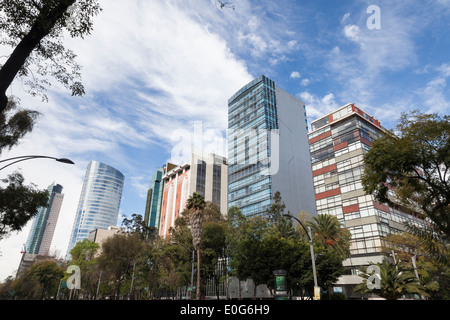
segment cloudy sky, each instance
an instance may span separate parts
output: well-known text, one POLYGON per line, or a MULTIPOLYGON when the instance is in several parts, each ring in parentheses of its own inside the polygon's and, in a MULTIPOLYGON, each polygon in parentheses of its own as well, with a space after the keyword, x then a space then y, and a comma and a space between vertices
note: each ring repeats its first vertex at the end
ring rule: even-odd
MULTIPOLYGON (((289 0, 233 0, 234 10, 229 8, 220 9, 213 0, 100 0, 103 10, 95 20, 94 32, 84 39, 65 39, 65 44, 77 53, 77 62, 83 66, 82 74, 86 95, 76 99, 54 81, 47 92, 48 101, 44 102, 25 93, 19 80, 7 92, 20 98, 22 105, 42 112, 35 129, 17 147, 0 155, 2 159, 22 155, 39 154, 72 159, 76 165, 67 165, 48 160, 31 160, 1 171, 1 179, 14 170, 21 170, 27 181, 43 189, 54 182, 63 185, 64 200, 51 249, 61 256, 65 255, 87 164, 93 159, 103 162, 120 170, 126 177, 120 215, 143 214, 147 188, 154 170, 169 160, 182 162, 183 152, 178 152, 181 144, 191 140, 195 128, 202 131, 202 146, 209 151, 225 155, 223 143, 226 132, 228 98, 253 78, 264 73, 280 87, 306 102, 308 118, 312 120, 350 102, 354 103, 379 119, 386 128, 391 129, 402 112, 417 109, 427 112, 450 113, 450 92, 447 87, 450 81, 450 0, 379 0, 375 1, 289 0), (379 8, 379 15, 369 9, 373 4, 379 8)), ((13 274, 19 265, 21 247, 26 242, 31 222, 22 231, 0 242, 0 281, 13 274)), ((10 48, 0 47, 1 60, 11 52, 10 48)))

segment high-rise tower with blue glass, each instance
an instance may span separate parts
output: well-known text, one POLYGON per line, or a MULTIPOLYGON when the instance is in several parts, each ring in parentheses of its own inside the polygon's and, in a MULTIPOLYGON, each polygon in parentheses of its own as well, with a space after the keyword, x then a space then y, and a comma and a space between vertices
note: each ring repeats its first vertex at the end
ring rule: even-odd
POLYGON ((81 241, 89 236, 90 231, 97 229, 106 229, 110 226, 115 226, 117 223, 125 177, 121 172, 110 166, 96 161, 91 161, 88 166, 85 175, 81 194, 68 247, 67 255, 69 255, 71 250, 77 242, 81 241))
POLYGON ((32 225, 26 244, 26 254, 47 255, 49 254, 50 247, 62 204, 63 198, 62 189, 64 188, 60 185, 54 183, 47 188, 49 195, 48 206, 39 208, 38 212, 33 221, 32 225))
POLYGON ((157 169, 153 176, 151 180, 150 185, 147 196, 147 200, 144 217, 144 224, 149 227, 159 229, 159 224, 162 204, 164 187, 164 182, 162 178, 165 173, 165 169, 162 167, 157 169))
POLYGON ((301 210, 315 216, 316 210, 307 131, 305 103, 276 86, 275 82, 262 75, 250 82, 233 95, 228 101, 228 207, 237 206, 245 216, 264 215, 271 206, 275 192, 279 192, 286 206, 285 213, 289 212, 297 217, 301 210))

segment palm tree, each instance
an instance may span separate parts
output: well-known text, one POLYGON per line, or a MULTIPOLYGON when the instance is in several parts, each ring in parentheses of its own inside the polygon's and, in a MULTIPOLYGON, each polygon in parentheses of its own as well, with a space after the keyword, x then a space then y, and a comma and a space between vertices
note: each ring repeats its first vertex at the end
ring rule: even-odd
POLYGON ((355 292, 364 293, 373 293, 387 300, 396 300, 407 294, 420 294, 425 296, 429 295, 425 292, 425 288, 419 283, 413 272, 401 268, 396 264, 389 263, 388 261, 384 261, 381 263, 376 264, 379 271, 379 275, 375 275, 371 273, 363 273, 359 275, 364 278, 363 282, 359 284, 355 287, 355 292), (377 276, 380 280, 379 285, 371 286, 368 285, 369 278, 373 278, 377 276))
POLYGON ((200 246, 202 239, 202 221, 203 211, 206 204, 202 195, 195 192, 188 198, 187 203, 187 208, 189 211, 189 218, 194 248, 197 252, 197 294, 197 299, 200 299, 200 246))
POLYGON ((342 227, 340 222, 335 216, 328 214, 320 214, 313 218, 313 223, 310 224, 313 235, 321 242, 326 249, 332 249, 338 253, 341 257, 346 258, 350 254, 349 249, 350 234, 348 230, 342 227))

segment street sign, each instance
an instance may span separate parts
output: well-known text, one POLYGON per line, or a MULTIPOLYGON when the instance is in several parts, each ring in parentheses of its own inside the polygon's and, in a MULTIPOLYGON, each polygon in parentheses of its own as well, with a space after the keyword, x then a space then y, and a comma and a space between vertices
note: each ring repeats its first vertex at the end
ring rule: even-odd
POLYGON ((333 287, 333 292, 336 293, 343 293, 343 291, 342 287, 333 287))

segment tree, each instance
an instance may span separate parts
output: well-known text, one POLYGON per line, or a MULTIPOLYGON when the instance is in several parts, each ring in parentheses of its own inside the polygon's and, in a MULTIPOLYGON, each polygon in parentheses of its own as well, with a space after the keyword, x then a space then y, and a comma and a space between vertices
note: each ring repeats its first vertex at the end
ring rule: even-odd
POLYGON ((374 141, 372 147, 364 156, 365 169, 362 181, 366 193, 373 194, 377 201, 394 206, 400 206, 413 212, 417 212, 431 221, 431 229, 418 228, 412 224, 408 224, 409 230, 418 234, 430 247, 429 249, 439 256, 444 257, 448 255, 444 252, 442 255, 439 251, 447 246, 433 247, 432 239, 438 239, 442 242, 448 242, 450 235, 450 116, 440 116, 436 114, 423 114, 418 111, 402 114, 396 129, 396 134, 390 132, 374 141))
POLYGON ((132 215, 131 219, 126 218, 122 221, 122 225, 125 227, 127 232, 138 233, 142 240, 145 240, 152 241, 156 239, 157 232, 156 228, 146 225, 142 216, 143 215, 136 214, 132 214, 132 215))
POLYGON ((177 244, 166 241, 163 239, 157 241, 152 257, 152 261, 157 271, 157 278, 158 290, 166 290, 166 295, 171 295, 175 298, 175 293, 179 287, 187 284, 190 279, 191 271, 191 266, 189 256, 184 248, 177 244))
POLYGON ((416 271, 421 283, 426 289, 429 294, 431 299, 443 300, 442 299, 450 300, 450 266, 441 263, 431 255, 418 236, 407 232, 402 233, 394 234, 384 237, 383 255, 388 256, 395 255, 396 261, 406 267, 413 266, 412 259, 415 258, 416 264, 416 271))
POLYGON ((37 118, 40 114, 36 111, 26 110, 19 108, 17 99, 10 99, 4 111, 0 113, 0 152, 6 148, 10 149, 18 144, 19 139, 23 138, 27 133, 31 132, 37 118))
POLYGON ((376 264, 380 272, 379 277, 380 280, 379 287, 376 283, 373 288, 368 285, 368 281, 370 282, 371 277, 377 277, 370 273, 361 273, 360 276, 365 279, 355 287, 355 292, 366 293, 373 293, 387 300, 396 300, 407 294, 418 294, 428 296, 424 287, 420 284, 415 276, 411 271, 404 269, 397 264, 390 263, 386 260, 381 263, 376 264))
POLYGON ((39 207, 47 206, 49 197, 48 190, 38 191, 34 185, 28 186, 24 185, 24 178, 19 172, 15 172, 4 179, 0 180, 4 183, 8 185, 4 188, 0 188, 0 240, 11 232, 17 231, 21 231, 28 221, 37 214, 39 207))
MULTIPOLYGON (((237 256, 240 260, 237 265, 238 267, 237 271, 239 279, 250 279, 253 281, 255 290, 254 293, 254 298, 256 298, 256 287, 262 284, 266 284, 269 279, 273 277, 272 272, 280 267, 273 268, 273 264, 269 263, 268 259, 272 257, 270 253, 274 253, 264 241, 265 237, 272 225, 267 220, 260 216, 249 217, 244 226, 244 234, 240 241, 237 256)), ((279 248, 275 251, 280 252, 279 248)))
MULTIPOLYGON (((68 265, 75 265, 80 268, 81 276, 81 289, 85 294, 93 296, 96 292, 97 284, 99 276, 99 273, 97 269, 97 259, 96 255, 100 247, 99 244, 89 240, 85 239, 77 243, 70 252, 70 254, 72 259, 68 265)), ((66 275, 65 280, 70 276, 71 275, 66 275)))
POLYGON ((270 221, 275 228, 277 228, 283 237, 287 238, 294 235, 295 231, 292 225, 292 222, 290 218, 284 216, 284 212, 285 206, 284 202, 279 191, 277 191, 274 195, 270 209, 267 209, 268 220, 270 221))
POLYGON ((202 239, 202 219, 203 211, 205 204, 204 197, 200 194, 194 192, 193 195, 188 198, 186 207, 189 211, 189 218, 194 248, 197 252, 197 299, 200 299, 200 247, 202 239))
POLYGON ((58 265, 55 261, 47 260, 36 264, 32 266, 29 272, 40 284, 42 288, 42 294, 41 299, 48 298, 56 295, 59 284, 64 275, 64 269, 58 265))
POLYGON ((98 259, 98 265, 107 279, 107 277, 116 284, 115 293, 116 300, 120 298, 121 286, 127 277, 130 282, 130 289, 132 289, 131 284, 133 277, 133 273, 137 273, 139 268, 146 264, 150 256, 151 246, 142 240, 139 235, 135 233, 136 234, 116 234, 106 239, 102 244, 102 252, 98 259))
POLYGON ((336 251, 343 260, 347 258, 350 254, 349 248, 351 235, 349 231, 341 226, 341 224, 335 216, 327 214, 319 214, 313 218, 313 222, 310 223, 311 229, 314 236, 324 247, 326 250, 329 249, 336 251))
POLYGON ((243 261, 244 257, 242 256, 241 247, 241 242, 244 237, 246 233, 245 231, 247 222, 248 221, 247 217, 243 215, 239 208, 235 206, 231 206, 228 210, 226 241, 227 245, 226 249, 226 253, 229 260, 229 266, 230 276, 235 276, 238 280, 238 299, 241 300, 241 294, 240 285, 241 281, 246 280, 244 273, 242 272, 243 268, 243 261))
POLYGON ((202 267, 205 272, 206 277, 214 282, 216 289, 216 295, 219 300, 219 281, 221 276, 218 272, 218 267, 219 263, 223 263, 226 258, 226 231, 227 233, 226 223, 217 205, 207 200, 204 212, 201 254, 202 267))
POLYGON ((101 9, 96 0, 1 0, 0 4, 0 31, 5 35, 1 43, 15 48, 0 70, 0 114, 4 111, 7 105, 8 99, 6 95, 6 91, 16 77, 25 77, 32 73, 34 79, 26 82, 30 93, 35 94, 41 92, 48 83, 47 79, 39 80, 35 78, 36 74, 43 76, 51 75, 58 81, 72 91, 72 95, 80 95, 84 94, 84 88, 80 81, 80 67, 75 61, 75 54, 64 46, 62 42, 64 32, 68 32, 71 37, 83 37, 91 32, 93 28, 93 16, 97 15, 101 9), (35 73, 30 69, 33 65, 35 73))

